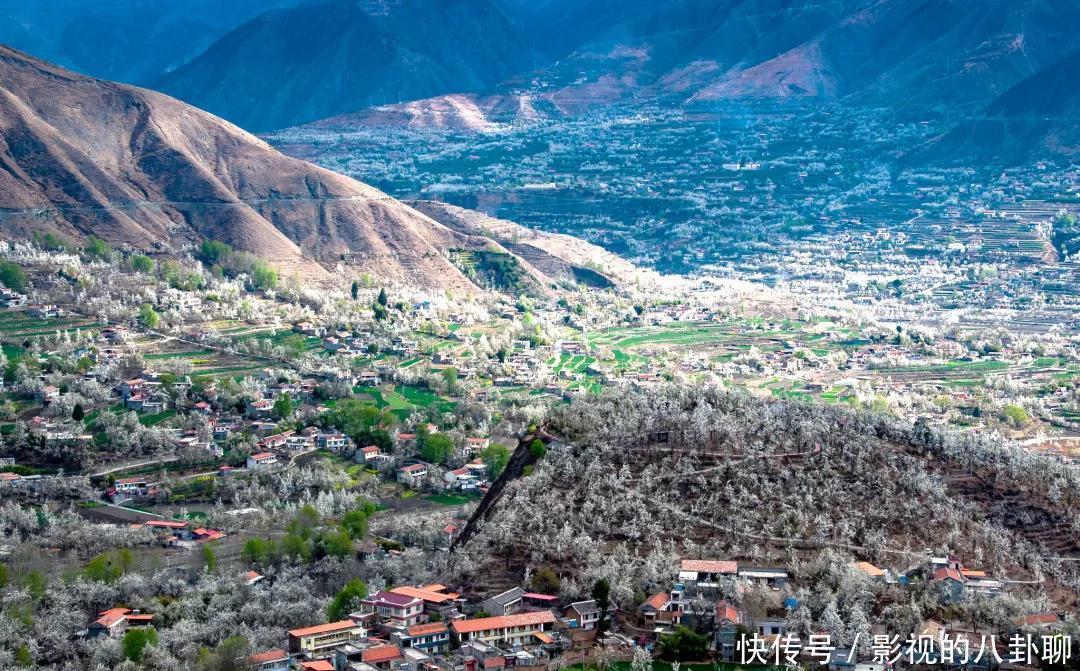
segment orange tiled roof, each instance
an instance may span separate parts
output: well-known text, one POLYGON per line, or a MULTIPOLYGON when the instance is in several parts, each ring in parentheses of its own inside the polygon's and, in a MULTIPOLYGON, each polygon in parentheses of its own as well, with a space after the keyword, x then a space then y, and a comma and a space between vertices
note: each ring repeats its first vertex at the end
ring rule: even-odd
POLYGON ((406 586, 392 588, 390 591, 396 594, 420 599, 424 601, 438 604, 453 600, 450 595, 445 594, 425 588, 418 588, 406 586))
POLYGON ((540 612, 522 613, 512 615, 462 620, 456 620, 451 625, 457 634, 521 626, 532 626, 553 623, 555 619, 553 614, 549 611, 538 611, 540 612))
POLYGON ((381 645, 366 649, 362 653, 361 658, 364 663, 378 663, 385 662, 396 659, 402 654, 399 648, 389 645, 381 645))
POLYGON ((254 664, 260 664, 272 661, 276 661, 288 657, 287 653, 281 649, 273 649, 268 651, 251 655, 248 657, 248 661, 254 664))
POLYGON ((958 582, 964 582, 964 579, 960 572, 951 568, 943 567, 936 570, 932 575, 932 580, 937 581, 947 579, 952 579, 958 582))
POLYGON ((723 600, 717 603, 715 611, 718 620, 727 620, 736 624, 741 623, 741 617, 738 609, 730 603, 723 600))
POLYGON ((420 636, 445 632, 448 630, 446 623, 442 622, 432 622, 423 624, 415 625, 407 628, 407 631, 410 636, 420 636))
POLYGON ((692 571, 710 573, 736 573, 738 568, 737 562, 733 561, 699 560, 687 559, 681 561, 681 570, 686 571, 692 571))
POLYGON ((660 592, 653 595, 646 600, 643 605, 650 606, 658 610, 663 609, 668 603, 670 599, 669 596, 666 592, 660 592))
POLYGON ((1051 624, 1061 621, 1058 615, 1054 613, 1037 613, 1019 619, 1015 622, 1021 626, 1033 626, 1045 624, 1051 624))
POLYGON ((291 630, 287 633, 291 636, 299 638, 307 636, 346 630, 359 627, 351 620, 344 620, 335 622, 303 628, 291 630))
POLYGON ((95 623, 105 627, 110 627, 126 617, 131 611, 125 608, 113 608, 100 613, 100 617, 95 622, 95 623))
POLYGON ((181 529, 186 528, 190 525, 186 522, 167 520, 150 520, 144 523, 144 526, 149 527, 176 529, 181 529))

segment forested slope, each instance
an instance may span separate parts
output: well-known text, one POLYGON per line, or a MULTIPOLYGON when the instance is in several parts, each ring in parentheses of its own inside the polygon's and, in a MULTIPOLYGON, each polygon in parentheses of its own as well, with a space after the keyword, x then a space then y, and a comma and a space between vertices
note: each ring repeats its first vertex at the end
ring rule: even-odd
POLYGON ((1075 466, 972 434, 943 433, 921 424, 910 425, 885 417, 820 405, 758 399, 719 388, 671 387, 585 399, 554 409, 547 428, 567 442, 554 442, 532 475, 513 482, 463 551, 462 573, 473 571, 479 583, 519 580, 524 573, 548 566, 561 575, 569 592, 604 576, 611 582, 616 600, 628 605, 638 591, 670 589, 681 557, 713 557, 798 566, 827 550, 849 561, 866 560, 899 570, 924 562, 932 554, 956 554, 993 574, 1017 580, 1045 581, 1046 589, 1073 604, 1078 590, 1077 564, 1060 558, 1080 556, 1080 474, 1075 466))

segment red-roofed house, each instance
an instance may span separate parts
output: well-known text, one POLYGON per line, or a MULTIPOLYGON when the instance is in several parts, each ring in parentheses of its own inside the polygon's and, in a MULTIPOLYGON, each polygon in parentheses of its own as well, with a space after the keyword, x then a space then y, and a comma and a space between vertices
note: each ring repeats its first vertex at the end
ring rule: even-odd
POLYGON ((391 459, 390 455, 384 454, 378 446, 373 445, 369 445, 358 450, 356 456, 355 460, 360 463, 377 463, 383 461, 388 461, 391 459))
POLYGON ((937 569, 932 573, 930 581, 932 585, 937 585, 942 590, 941 597, 944 602, 949 603, 957 602, 963 599, 965 587, 965 580, 959 570, 949 567, 942 567, 937 569))
POLYGON ((317 653, 342 644, 364 635, 364 628, 350 619, 326 624, 291 630, 288 632, 289 650, 294 653, 317 653))
POLYGON ((386 670, 392 667, 393 664, 403 656, 401 651, 397 646, 391 645, 377 645, 364 650, 361 655, 361 660, 365 663, 380 669, 386 670))
POLYGON ((553 626, 555 618, 551 611, 539 611, 502 616, 472 619, 456 620, 450 624, 452 631, 458 642, 477 641, 495 645, 535 645, 537 641, 536 634, 545 632, 553 626))
POLYGON ((1061 630, 1064 624, 1061 618, 1055 613, 1049 612, 1032 614, 1018 619, 1015 622, 1018 627, 1025 629, 1034 629, 1042 631, 1057 631, 1061 630))
POLYGON ((716 630, 714 636, 717 652, 720 658, 726 661, 733 661, 736 653, 739 628, 745 625, 747 618, 742 611, 727 601, 721 600, 716 604, 715 611, 716 630))
POLYGON ((449 651, 450 641, 449 628, 445 622, 430 622, 409 627, 403 631, 395 632, 392 636, 393 640, 402 648, 413 648, 429 654, 441 654, 449 651))
POLYGON ((418 597, 393 591, 383 591, 375 593, 361 601, 360 614, 363 619, 380 622, 394 628, 408 627, 419 623, 423 613, 424 601, 418 597))
POLYGON ((248 469, 253 469, 270 468, 278 463, 278 459, 273 453, 267 452, 259 452, 248 457, 246 465, 248 469))
POLYGON ((699 560, 688 559, 681 561, 679 577, 680 582, 689 583, 702 587, 715 587, 721 578, 727 576, 734 577, 738 571, 738 563, 733 561, 699 560))
POLYGON ((268 651, 251 655, 248 658, 248 662, 252 667, 252 671, 288 671, 290 664, 290 656, 285 650, 279 649, 274 649, 268 651))
POLYGON ((409 464, 398 469, 398 481, 410 487, 417 487, 422 484, 427 477, 429 471, 427 464, 421 463, 409 464))
POLYGON ((105 635, 114 637, 122 635, 128 628, 135 628, 149 626, 154 615, 141 613, 127 608, 118 607, 101 612, 96 620, 88 626, 88 635, 93 637, 105 635))
POLYGON ((226 537, 226 534, 220 531, 214 529, 200 528, 192 530, 192 536, 195 541, 202 543, 210 542, 222 539, 226 537))

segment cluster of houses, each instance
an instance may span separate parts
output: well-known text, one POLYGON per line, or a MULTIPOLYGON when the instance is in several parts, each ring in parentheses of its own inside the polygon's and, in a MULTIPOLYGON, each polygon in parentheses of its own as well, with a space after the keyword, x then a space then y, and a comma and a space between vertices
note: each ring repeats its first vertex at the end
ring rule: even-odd
POLYGON ((28 298, 25 295, 5 287, 0 287, 0 308, 18 307, 24 305, 28 298))
POLYGON ((135 525, 154 531, 160 540, 165 544, 170 546, 190 548, 224 539, 227 534, 217 529, 202 527, 195 527, 190 523, 178 520, 162 519, 154 519, 135 525))
POLYGON ((558 657, 570 647, 573 633, 594 629, 599 613, 594 602, 578 602, 559 610, 557 597, 512 589, 474 605, 442 584, 402 586, 373 593, 361 601, 359 609, 343 620, 288 630, 283 648, 261 652, 248 658, 254 668, 270 671, 302 670, 307 671, 460 671, 499 670, 516 666, 539 667, 558 657))
MULTIPOLYGON (((740 590, 755 586, 780 592, 790 580, 788 572, 784 567, 762 566, 727 560, 683 559, 680 564, 678 578, 671 590, 650 595, 639 607, 637 624, 625 623, 642 638, 670 633, 680 625, 713 631, 715 652, 721 660, 734 661, 740 657, 740 636, 755 635, 772 642, 786 634, 789 612, 799 604, 792 596, 784 599, 780 608, 751 612, 720 597, 720 587, 726 582, 740 590)), ((960 602, 972 594, 994 595, 1002 591, 1002 581, 988 576, 984 571, 966 568, 957 556, 931 557, 931 559, 900 572, 878 567, 868 562, 857 562, 854 567, 872 581, 902 589, 921 582, 936 590, 943 606, 960 602)), ((1062 619, 1052 612, 1031 616, 1016 624, 1018 628, 1052 629, 1062 627, 1062 619)), ((921 627, 936 636, 947 632, 967 634, 965 622, 950 626, 933 620, 926 620, 921 627)), ((917 636, 926 632, 912 632, 917 636)))
POLYGON ((738 630, 754 631, 763 636, 774 636, 786 632, 786 611, 751 614, 725 600, 715 598, 723 580, 734 580, 741 586, 761 585, 776 590, 783 588, 790 578, 787 570, 781 567, 760 566, 727 560, 683 559, 681 563, 677 581, 670 591, 656 593, 647 598, 638 608, 642 626, 638 629, 642 635, 655 637, 671 632, 678 626, 697 627, 704 624, 715 631, 717 653, 724 659, 730 660, 734 657, 738 630), (713 598, 711 608, 704 612, 692 606, 691 601, 699 595, 713 598))
MULTIPOLYGON (((342 620, 291 629, 284 633, 281 647, 252 654, 247 660, 253 669, 268 671, 496 671, 516 666, 539 667, 559 662, 576 643, 594 643, 603 614, 594 599, 571 602, 518 587, 472 602, 442 584, 401 585, 375 592, 360 600, 358 609, 342 620)), ((718 660, 739 661, 743 636, 756 635, 775 642, 787 632, 787 614, 798 603, 792 598, 784 599, 784 608, 774 612, 752 613, 721 598, 714 598, 706 610, 690 602, 702 595, 715 595, 722 582, 731 580, 742 589, 753 586, 781 591, 790 579, 785 568, 722 560, 685 559, 680 562, 678 581, 670 591, 653 594, 642 603, 636 618, 623 614, 616 625, 632 636, 616 635, 604 640, 621 644, 647 643, 681 625, 711 631, 718 660)), ((929 564, 898 574, 862 561, 855 566, 871 579, 899 586, 920 576, 931 581, 968 580, 979 590, 989 578, 962 566, 954 556, 933 559, 929 564)), ((88 627, 87 636, 120 636, 130 628, 152 626, 154 615, 117 607, 102 612, 88 627)), ((180 541, 207 542, 205 529, 190 529, 186 523, 161 520, 144 524, 180 541)), ((1015 622, 1018 630, 1059 632, 1065 624, 1056 613, 1038 613, 1015 622)), ((831 671, 882 671, 883 667, 838 650, 829 665, 831 671)), ((976 635, 959 625, 949 627, 930 618, 913 635, 940 637, 947 635, 976 635)), ((239 578, 249 587, 266 579, 250 570, 239 578)))

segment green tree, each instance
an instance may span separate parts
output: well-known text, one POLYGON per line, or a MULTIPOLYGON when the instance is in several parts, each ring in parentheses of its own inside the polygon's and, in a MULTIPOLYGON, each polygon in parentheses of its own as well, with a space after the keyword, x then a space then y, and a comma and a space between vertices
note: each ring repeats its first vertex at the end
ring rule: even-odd
POLYGON ((7 288, 17 291, 22 291, 26 285, 26 277, 25 273, 20 266, 12 262, 6 261, 0 261, 0 282, 7 288))
POLYGON ((332 622, 346 619, 348 615, 359 607, 359 601, 367 596, 367 585, 359 579, 352 579, 335 596, 327 608, 327 619, 332 622))
POLYGON ((561 586, 561 581, 557 574, 549 567, 540 567, 533 575, 531 579, 531 586, 534 591, 546 594, 557 594, 561 586))
POLYGON ((35 241, 39 243, 42 247, 50 251, 73 251, 73 246, 70 241, 63 237, 50 232, 46 232, 43 236, 38 237, 35 233, 35 241))
POLYGON ((256 260, 252 265, 251 270, 252 282, 256 288, 266 290, 274 288, 278 281, 278 273, 265 262, 261 260, 256 260))
POLYGON ((284 556, 298 560, 305 564, 310 563, 313 557, 313 551, 312 544, 310 540, 294 533, 289 533, 282 539, 281 546, 281 551, 284 556))
POLYGON ((420 452, 421 458, 430 463, 436 464, 440 464, 444 463, 452 453, 453 445, 449 437, 444 434, 436 433, 428 436, 423 440, 420 452))
POLYGON ((1003 413, 1008 422, 1015 427, 1021 427, 1026 425, 1030 420, 1029 413, 1021 406, 1014 404, 1006 404, 1003 409, 1003 413))
POLYGON ((451 366, 444 369, 441 374, 444 382, 449 393, 453 393, 456 389, 458 381, 458 372, 457 368, 451 366))
POLYGON ((699 634, 680 624, 672 634, 660 636, 661 650, 660 656, 664 659, 675 661, 701 661, 707 657, 709 648, 709 637, 704 634, 699 634))
POLYGON ((293 520, 288 527, 289 531, 300 535, 305 538, 309 538, 312 530, 321 524, 321 516, 312 504, 304 504, 297 512, 293 520))
POLYGON ((610 608, 610 584, 607 579, 601 578, 596 581, 591 591, 591 595, 600 611, 600 617, 596 625, 598 636, 603 636, 607 631, 609 627, 609 617, 608 612, 610 608))
POLYGON ((197 659, 197 666, 200 671, 251 671, 252 665, 248 660, 251 650, 251 646, 248 640, 242 636, 233 636, 223 640, 214 651, 204 648, 199 651, 197 659))
POLYGON ((149 257, 144 255, 137 255, 132 258, 131 262, 132 268, 136 271, 147 274, 149 274, 153 272, 155 264, 153 260, 149 257))
POLYGON ((502 445, 496 443, 492 443, 482 452, 482 458, 488 469, 489 475, 493 478, 498 477, 505 468, 509 460, 510 454, 509 449, 502 445))
POLYGON ((355 551, 352 538, 348 530, 339 526, 336 530, 323 532, 320 536, 318 544, 319 556, 340 557, 347 557, 353 555, 355 551))
POLYGON ((215 573, 217 569, 217 557, 211 545, 204 545, 202 549, 203 563, 207 570, 211 573, 215 573))
POLYGON ((353 540, 362 540, 366 535, 368 526, 367 519, 368 516, 364 510, 353 510, 346 513, 342 518, 341 525, 348 533, 353 540))
POLYGON ((152 329, 156 328, 160 322, 160 316, 148 302, 141 305, 139 313, 139 319, 147 328, 152 329))
POLYGON ((272 407, 272 413, 275 418, 284 419, 291 417, 294 411, 294 406, 291 395, 287 392, 279 394, 272 407))
POLYGON ((142 658, 145 648, 150 645, 156 645, 158 641, 158 636, 155 628, 146 628, 144 629, 128 629, 124 635, 122 642, 122 649, 125 657, 132 662, 139 662, 142 658))
POLYGON ((358 299, 359 291, 359 285, 358 281, 354 280, 351 285, 351 296, 354 301, 358 299))
POLYGON ((228 244, 213 240, 204 240, 201 246, 201 256, 205 263, 212 265, 217 264, 225 265, 233 254, 233 250, 228 244))
POLYGON ((73 408, 71 417, 73 421, 77 422, 81 422, 85 417, 85 412, 83 407, 81 403, 76 403, 73 408))
POLYGON ((84 251, 92 258, 107 259, 112 254, 112 248, 103 240, 94 236, 90 236, 84 251))
POLYGON ((276 544, 272 539, 253 538, 245 542, 242 548, 241 555, 242 559, 249 564, 253 563, 263 565, 267 565, 275 559, 277 552, 276 544))
POLYGON ((381 288, 377 298, 377 304, 385 308, 388 304, 388 297, 385 288, 381 288))
POLYGON ((530 451, 534 458, 539 460, 546 455, 546 447, 542 440, 536 437, 530 444, 530 451))
POLYGON ((115 583, 130 567, 133 561, 131 552, 126 548, 121 548, 108 551, 98 555, 89 562, 84 570, 84 574, 89 580, 106 583, 115 583))
POLYGON ((24 582, 26 588, 31 597, 35 601, 40 601, 44 596, 47 584, 45 576, 40 572, 36 570, 31 570, 26 576, 24 582))

